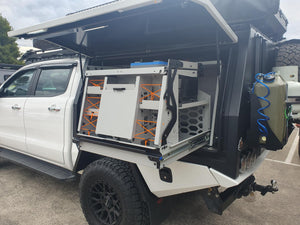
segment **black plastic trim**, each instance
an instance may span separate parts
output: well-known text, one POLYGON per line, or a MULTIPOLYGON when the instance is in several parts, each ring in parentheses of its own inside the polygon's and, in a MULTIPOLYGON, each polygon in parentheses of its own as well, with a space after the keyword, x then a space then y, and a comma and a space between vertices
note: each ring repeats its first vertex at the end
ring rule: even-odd
POLYGON ((42 174, 45 174, 60 180, 71 180, 76 178, 76 174, 69 170, 55 165, 36 158, 20 153, 10 150, 2 148, 0 148, 0 157, 6 159, 11 162, 33 170, 38 172, 42 174))

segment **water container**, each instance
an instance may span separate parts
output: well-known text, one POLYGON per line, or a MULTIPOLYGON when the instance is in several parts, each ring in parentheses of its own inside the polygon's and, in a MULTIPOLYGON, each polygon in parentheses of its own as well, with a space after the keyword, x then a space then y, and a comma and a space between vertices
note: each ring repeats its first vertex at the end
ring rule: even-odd
MULTIPOLYGON (((263 79, 262 82, 267 85, 270 90, 270 94, 267 98, 271 103, 269 107, 262 112, 271 119, 267 121, 268 125, 268 131, 270 137, 265 138, 278 139, 272 141, 279 141, 280 143, 284 143, 286 138, 287 123, 285 115, 286 106, 287 90, 287 86, 285 82, 280 76, 276 75, 270 80, 263 79)), ((268 91, 266 87, 259 83, 257 83, 255 87, 255 92, 256 96, 263 97, 267 95, 268 91)), ((265 101, 260 99, 259 101, 262 108, 269 104, 265 101)), ((266 141, 270 143, 270 140, 266 141)))

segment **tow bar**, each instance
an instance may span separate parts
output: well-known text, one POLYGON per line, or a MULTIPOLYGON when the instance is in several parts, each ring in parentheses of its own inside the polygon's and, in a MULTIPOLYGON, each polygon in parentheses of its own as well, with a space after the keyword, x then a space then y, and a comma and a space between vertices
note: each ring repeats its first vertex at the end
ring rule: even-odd
POLYGON ((273 194, 278 191, 277 182, 278 181, 272 180, 271 181, 271 185, 264 186, 256 184, 255 182, 253 185, 253 191, 257 191, 261 192, 261 195, 265 195, 269 192, 273 194))
POLYGON ((223 192, 219 194, 218 187, 210 188, 203 192, 202 193, 203 198, 207 205, 208 209, 217 214, 222 215, 223 211, 236 199, 238 199, 244 196, 245 197, 256 191, 260 192, 262 196, 266 195, 269 192, 273 194, 278 191, 277 183, 275 180, 271 180, 271 185, 267 185, 267 186, 260 185, 255 182, 255 178, 253 175, 249 177, 239 185, 234 187, 229 188, 223 192))

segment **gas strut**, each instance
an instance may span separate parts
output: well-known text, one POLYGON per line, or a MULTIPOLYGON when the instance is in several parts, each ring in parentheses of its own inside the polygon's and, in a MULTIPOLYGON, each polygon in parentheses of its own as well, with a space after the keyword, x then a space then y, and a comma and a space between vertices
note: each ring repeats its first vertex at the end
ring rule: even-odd
POLYGON ((257 191, 261 192, 261 195, 265 195, 269 192, 273 194, 278 191, 277 182, 278 181, 272 180, 271 181, 271 185, 263 186, 256 183, 253 184, 253 191, 257 191))

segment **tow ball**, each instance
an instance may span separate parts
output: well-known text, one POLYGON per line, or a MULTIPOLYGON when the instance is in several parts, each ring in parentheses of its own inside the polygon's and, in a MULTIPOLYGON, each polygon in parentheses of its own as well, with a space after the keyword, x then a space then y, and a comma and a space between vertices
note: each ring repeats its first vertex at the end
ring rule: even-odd
POLYGON ((223 211, 236 199, 249 196, 252 193, 256 191, 260 192, 263 196, 267 194, 269 192, 273 193, 273 194, 278 191, 277 182, 278 181, 272 180, 271 181, 271 185, 267 185, 267 186, 260 185, 255 182, 255 177, 252 175, 245 180, 240 184, 237 186, 232 187, 227 189, 223 192, 219 193, 218 187, 209 188, 204 191, 201 192, 204 200, 209 210, 220 215, 222 215, 223 211))
POLYGON ((261 193, 261 195, 265 195, 269 192, 273 194, 278 191, 277 182, 276 180, 271 180, 271 185, 263 186, 256 183, 253 184, 253 191, 257 191, 261 193))
POLYGON ((255 177, 252 175, 245 180, 240 184, 237 186, 232 187, 227 189, 223 192, 219 193, 218 187, 209 188, 204 191, 202 191, 202 195, 207 205, 208 209, 217 214, 222 215, 223 211, 236 199, 249 196, 252 193, 256 191, 260 192, 263 196, 267 194, 269 192, 274 194, 274 193, 278 191, 277 183, 275 180, 271 180, 271 184, 266 186, 260 185, 255 182, 255 177))

